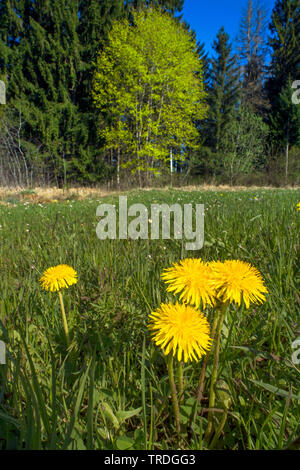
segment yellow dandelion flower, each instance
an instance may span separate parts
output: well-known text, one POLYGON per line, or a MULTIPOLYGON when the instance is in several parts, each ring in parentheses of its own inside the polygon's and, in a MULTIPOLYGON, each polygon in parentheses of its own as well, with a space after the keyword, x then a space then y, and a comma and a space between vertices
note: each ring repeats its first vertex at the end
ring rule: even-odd
POLYGON ((297 205, 297 210, 300 211, 300 201, 297 205))
POLYGON ((214 304, 215 291, 213 287, 211 278, 212 272, 208 263, 204 263, 201 259, 185 259, 180 261, 180 263, 174 263, 173 267, 165 269, 161 277, 168 284, 167 291, 177 293, 181 292, 180 299, 187 303, 194 305, 198 308, 201 303, 204 309, 207 304, 213 306, 214 304))
POLYGON ((58 291, 63 288, 67 288, 72 285, 77 283, 77 272, 71 267, 64 264, 63 264, 48 268, 43 274, 39 281, 43 289, 52 291, 58 291))
POLYGON ((262 303, 266 300, 264 294, 268 292, 267 288, 265 286, 261 275, 258 270, 248 263, 238 260, 228 260, 224 262, 219 261, 209 263, 213 272, 213 281, 217 294, 218 299, 224 302, 235 302, 240 306, 243 299, 247 309, 249 307, 251 302, 258 303, 262 303))
POLYGON ((174 304, 161 304, 160 308, 150 314, 150 322, 148 327, 151 331, 153 341, 161 348, 166 356, 172 351, 173 356, 177 356, 179 362, 182 358, 186 363, 188 359, 198 361, 211 347, 210 329, 208 321, 204 315, 193 307, 188 305, 178 303, 174 304))

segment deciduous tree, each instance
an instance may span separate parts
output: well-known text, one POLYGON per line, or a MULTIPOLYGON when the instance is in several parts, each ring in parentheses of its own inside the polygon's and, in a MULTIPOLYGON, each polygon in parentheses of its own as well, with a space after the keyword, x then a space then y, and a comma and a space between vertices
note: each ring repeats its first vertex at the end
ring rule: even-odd
POLYGON ((106 142, 106 147, 115 150, 118 167, 129 168, 133 173, 138 172, 140 184, 142 173, 158 174, 169 160, 171 151, 184 159, 187 148, 196 145, 197 135, 194 119, 203 117, 207 109, 203 101, 205 96, 202 77, 202 65, 196 51, 196 45, 187 31, 167 13, 152 8, 147 10, 134 11, 132 25, 126 21, 116 22, 108 36, 108 44, 99 55, 97 59, 97 69, 95 74, 93 95, 95 104, 107 117, 106 126, 100 131, 106 142))

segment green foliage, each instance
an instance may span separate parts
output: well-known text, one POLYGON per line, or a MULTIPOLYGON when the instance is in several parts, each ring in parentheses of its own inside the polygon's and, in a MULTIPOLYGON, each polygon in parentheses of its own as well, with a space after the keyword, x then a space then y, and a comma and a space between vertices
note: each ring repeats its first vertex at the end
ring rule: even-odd
POLYGON ((293 82, 300 79, 300 19, 299 14, 300 0, 277 0, 272 16, 272 20, 270 26, 271 35, 269 42, 272 49, 271 75, 267 84, 267 88, 272 106, 270 117, 273 138, 280 140, 281 145, 288 144, 294 145, 298 141, 297 129, 299 117, 299 108, 292 103, 292 91, 291 86, 293 82))
POLYGON ((211 61, 211 69, 208 102, 210 107, 209 108, 208 118, 205 127, 207 128, 209 143, 212 148, 218 151, 225 128, 233 117, 234 110, 238 104, 239 98, 239 75, 236 63, 236 57, 232 55, 232 47, 229 41, 229 37, 222 26, 213 45, 215 55, 211 61))
POLYGON ((197 45, 197 53, 202 64, 203 72, 202 71, 204 86, 205 90, 209 89, 208 88, 209 81, 210 77, 209 63, 208 52, 205 51, 205 43, 202 43, 198 42, 197 45))
POLYGON ((273 137, 277 142, 280 142, 282 147, 288 145, 291 147, 298 144, 300 141, 300 105, 293 104, 292 97, 294 92, 291 80, 288 80, 278 97, 276 105, 270 118, 273 137))
POLYGON ((223 155, 222 161, 224 166, 222 171, 229 176, 232 185, 235 181, 236 176, 243 174, 248 174, 252 171, 262 166, 265 162, 266 142, 268 134, 268 127, 259 115, 250 110, 245 106, 241 106, 237 112, 233 120, 228 124, 222 137, 220 148, 223 155))
POLYGON ((300 79, 300 18, 299 14, 300 0, 277 0, 272 15, 272 20, 270 26, 271 35, 269 39, 269 44, 272 51, 272 59, 270 69, 271 75, 267 85, 270 102, 276 104, 279 95, 289 79, 294 80, 300 79))
POLYGON ((276 104, 273 108, 272 113, 270 116, 270 124, 273 140, 279 144, 279 149, 285 151, 285 184, 288 184, 289 162, 289 153, 291 148, 300 143, 300 105, 294 104, 292 99, 293 91, 291 79, 288 79, 285 86, 284 85, 277 99, 276 104))
MULTIPOLYGON (((78 92, 76 98, 79 105, 79 110, 84 113, 88 113, 89 117, 89 122, 88 126, 90 131, 90 140, 96 134, 97 122, 95 118, 95 110, 91 105, 91 100, 92 78, 94 71, 94 62, 99 51, 103 46, 107 38, 108 33, 114 20, 123 18, 126 14, 123 0, 85 0, 79 2, 78 12, 79 14, 79 22, 77 31, 81 46, 81 70, 78 79, 78 92)), ((92 145, 99 145, 98 141, 94 139, 92 145)))
MULTIPOLYGON (((91 74, 89 74, 91 58, 98 48, 100 39, 104 34, 104 27, 99 29, 99 34, 93 37, 98 25, 96 18, 93 24, 89 22, 92 13, 87 4, 81 11, 81 17, 78 16, 78 2, 73 0, 47 2, 18 2, 16 13, 12 2, 1 2, 1 8, 6 8, 6 16, 0 18, 0 34, 2 34, 0 67, 7 76, 9 106, 21 115, 22 127, 22 144, 29 168, 35 161, 32 145, 40 154, 45 173, 51 174, 51 180, 57 184, 66 183, 67 178, 88 181, 94 181, 100 178, 104 165, 96 156, 98 141, 96 130, 97 118, 91 114, 91 104, 87 102, 86 97, 90 92, 91 74), (87 22, 91 29, 87 30, 87 22), (19 15, 22 21, 18 21, 19 15)), ((101 15, 105 12, 102 5, 101 15)), ((102 23, 106 22, 101 18, 102 23)))
POLYGON ((163 10, 161 11, 166 11, 172 14, 173 15, 178 12, 181 12, 183 8, 184 0, 128 0, 126 3, 129 8, 140 9, 146 7, 159 7, 163 10))
POLYGON ((238 61, 241 68, 242 88, 242 103, 253 110, 262 113, 266 111, 267 103, 264 87, 264 83, 266 76, 267 68, 266 64, 267 60, 267 40, 266 36, 267 26, 267 12, 260 0, 248 0, 247 6, 244 10, 242 14, 238 39, 238 61))
POLYGON ((93 97, 96 106, 106 117, 106 125, 100 132, 105 141, 106 148, 116 150, 121 153, 122 166, 134 172, 148 171, 156 174, 163 169, 162 164, 168 161, 171 148, 184 159, 186 147, 196 146, 197 132, 192 119, 203 118, 206 111, 204 100, 205 95, 202 79, 202 65, 195 51, 196 46, 185 29, 167 14, 163 14, 154 9, 133 12, 133 24, 129 25, 126 20, 114 24, 108 36, 108 43, 98 57, 94 83, 93 97))
POLYGON ((18 39, 18 44, 13 46, 11 55, 6 64, 8 83, 8 95, 11 107, 16 108, 21 115, 24 138, 38 145, 45 164, 52 169, 54 180, 57 184, 67 173, 71 175, 74 170, 72 159, 80 157, 87 140, 87 129, 84 122, 78 113, 75 100, 77 81, 77 75, 80 69, 80 46, 76 30, 78 25, 77 1, 67 0, 62 2, 24 3, 19 5, 22 24, 18 39))

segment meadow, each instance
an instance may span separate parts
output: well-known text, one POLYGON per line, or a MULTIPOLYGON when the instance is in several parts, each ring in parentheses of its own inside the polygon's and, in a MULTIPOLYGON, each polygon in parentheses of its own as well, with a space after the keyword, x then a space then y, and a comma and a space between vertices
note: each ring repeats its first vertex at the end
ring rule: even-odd
POLYGON ((46 203, 11 195, 3 199, 0 208, 0 338, 6 345, 6 364, 0 365, 0 449, 131 449, 162 450, 173 449, 198 450, 211 448, 243 450, 296 448, 300 432, 300 367, 292 361, 292 344, 300 335, 300 212, 295 208, 300 199, 300 190, 259 189, 240 191, 189 191, 171 189, 127 192, 129 205, 139 201, 149 207, 153 203, 203 203, 205 207, 205 242, 202 250, 186 252, 182 240, 99 240, 96 235, 96 209, 100 203, 118 204, 118 195, 96 196, 79 199, 75 196, 46 203), (205 261, 235 259, 249 262, 260 271, 268 291, 264 304, 251 304, 249 309, 232 305, 225 318, 221 333, 218 379, 224 389, 217 399, 214 417, 217 427, 226 401, 226 421, 214 442, 206 443, 205 434, 208 418, 208 389, 213 362, 208 360, 204 396, 201 402, 197 399, 197 389, 202 361, 183 363, 184 394, 180 401, 181 433, 177 433, 172 406, 171 393, 164 355, 151 339, 147 326, 149 314, 163 302, 173 301, 175 296, 167 292, 160 273, 182 258, 200 258, 205 261), (78 272, 78 283, 64 290, 63 295, 71 339, 67 349, 57 292, 42 291, 39 280, 46 269, 62 263, 72 266, 78 272))

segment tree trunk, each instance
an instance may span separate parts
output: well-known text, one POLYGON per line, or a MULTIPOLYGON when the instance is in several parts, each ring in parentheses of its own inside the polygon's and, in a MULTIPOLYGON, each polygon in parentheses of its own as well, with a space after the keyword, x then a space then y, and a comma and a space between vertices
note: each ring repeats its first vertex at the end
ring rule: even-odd
POLYGON ((172 147, 170 150, 170 179, 171 186, 172 188, 173 178, 173 158, 172 147))
POLYGON ((120 147, 118 147, 117 152, 117 186, 119 190, 120 188, 120 147))
POLYGON ((289 143, 288 140, 286 145, 285 160, 285 186, 289 185, 288 184, 288 172, 289 156, 289 143))
POLYGON ((289 121, 287 124, 286 142, 285 160, 285 186, 287 186, 288 182, 288 174, 289 156, 289 121))

